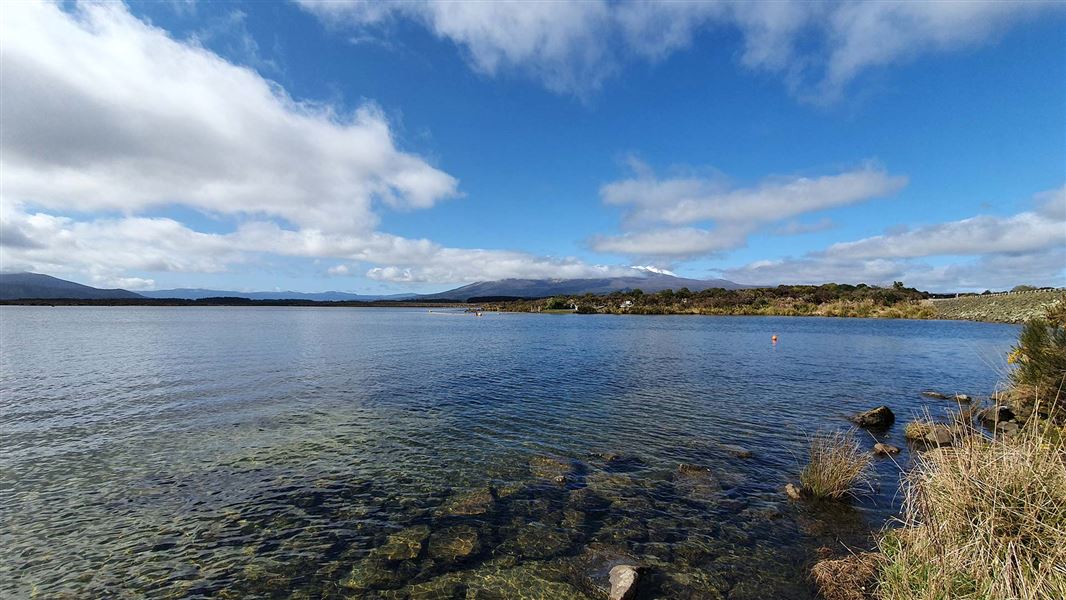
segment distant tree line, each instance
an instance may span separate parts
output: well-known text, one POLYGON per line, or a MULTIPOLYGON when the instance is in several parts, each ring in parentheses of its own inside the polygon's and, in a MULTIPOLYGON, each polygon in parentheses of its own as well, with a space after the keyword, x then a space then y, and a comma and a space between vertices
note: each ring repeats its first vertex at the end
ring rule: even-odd
POLYGON ((572 309, 579 313, 630 314, 747 314, 900 317, 929 317, 933 310, 920 304, 929 294, 906 286, 900 281, 890 287, 840 284, 798 285, 728 290, 715 288, 694 292, 686 288, 649 293, 636 289, 605 294, 589 294, 486 303, 488 308, 518 312, 536 312, 546 310, 572 309))

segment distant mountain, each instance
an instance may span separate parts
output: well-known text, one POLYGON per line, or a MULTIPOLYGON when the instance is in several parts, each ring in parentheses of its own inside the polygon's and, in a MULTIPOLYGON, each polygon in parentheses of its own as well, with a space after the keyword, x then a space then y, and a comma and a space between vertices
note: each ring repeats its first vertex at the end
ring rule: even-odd
POLYGON ((402 300, 416 298, 416 294, 368 295, 332 291, 313 293, 306 293, 290 291, 274 292, 246 292, 192 288, 177 288, 179 289, 158 290, 141 292, 145 297, 163 299, 178 299, 193 300, 205 298, 230 297, 243 298, 258 300, 298 300, 321 301, 364 301, 387 300, 402 300))
POLYGON ((142 298, 139 294, 123 289, 102 289, 84 285, 37 273, 23 272, 19 273, 0 273, 0 299, 6 300, 23 299, 125 299, 142 298))
POLYGON ((419 299, 450 299, 466 301, 472 298, 499 297, 538 298, 560 295, 605 294, 617 291, 630 291, 636 289, 651 293, 669 289, 677 290, 683 287, 695 292, 713 288, 736 289, 750 287, 722 279, 699 280, 684 278, 658 273, 650 273, 646 276, 582 279, 505 279, 496 281, 478 282, 440 293, 420 296, 419 299))

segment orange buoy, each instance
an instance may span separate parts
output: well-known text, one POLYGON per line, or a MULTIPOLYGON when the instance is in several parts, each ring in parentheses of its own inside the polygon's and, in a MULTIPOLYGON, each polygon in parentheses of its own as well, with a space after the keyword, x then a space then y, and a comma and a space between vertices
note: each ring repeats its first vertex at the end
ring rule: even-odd
POLYGON ((772 335, 772 342, 776 344, 778 340, 778 338, 776 335, 772 335))

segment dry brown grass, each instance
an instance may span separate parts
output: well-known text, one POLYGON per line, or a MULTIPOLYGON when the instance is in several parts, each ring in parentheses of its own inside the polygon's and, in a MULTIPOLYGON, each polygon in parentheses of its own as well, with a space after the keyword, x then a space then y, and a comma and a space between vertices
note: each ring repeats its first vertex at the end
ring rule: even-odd
POLYGON ((940 448, 919 454, 904 483, 905 499, 902 529, 887 533, 880 544, 887 561, 881 573, 878 597, 884 600, 1008 599, 1017 600, 1060 600, 1066 597, 1066 453, 1060 436, 1048 435, 1047 425, 1034 420, 1015 436, 992 440, 960 422, 956 424, 956 444, 951 448, 940 448))
POLYGON ((867 470, 871 460, 870 454, 862 450, 856 442, 851 432, 819 433, 810 440, 808 463, 800 473, 800 481, 805 491, 815 498, 839 499, 847 495, 856 495, 868 487, 867 470))
POLYGON ((811 575, 817 586, 820 594, 826 600, 865 600, 874 598, 878 570, 883 560, 881 554, 864 552, 839 559, 823 560, 815 564, 811 571, 811 575))

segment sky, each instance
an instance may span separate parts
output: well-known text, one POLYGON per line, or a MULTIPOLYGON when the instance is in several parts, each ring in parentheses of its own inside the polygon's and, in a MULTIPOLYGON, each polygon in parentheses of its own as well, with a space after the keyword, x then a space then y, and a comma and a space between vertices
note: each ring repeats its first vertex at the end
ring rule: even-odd
POLYGON ((855 283, 908 285, 933 291, 1008 289, 1019 284, 1066 286, 1066 3, 1058 2, 497 2, 175 2, 4 2, 0 13, 0 269, 39 272, 92 285, 137 290, 197 287, 232 290, 352 291, 362 293, 433 292, 480 280, 621 276, 655 269, 693 278, 724 278, 746 284, 855 283))

